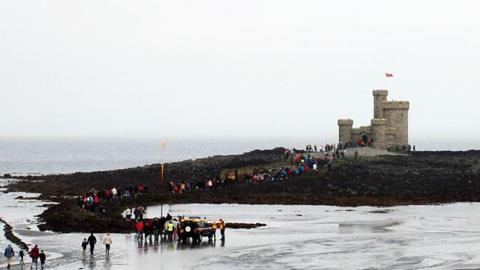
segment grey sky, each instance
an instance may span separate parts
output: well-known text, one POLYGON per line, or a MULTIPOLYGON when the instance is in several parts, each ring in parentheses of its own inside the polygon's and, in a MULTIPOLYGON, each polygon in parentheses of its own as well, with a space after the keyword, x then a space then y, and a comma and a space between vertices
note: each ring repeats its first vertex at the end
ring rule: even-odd
POLYGON ((277 136, 317 135, 322 138, 337 138, 336 118, 351 117, 357 125, 368 124, 373 115, 371 89, 388 86, 392 99, 411 101, 410 138, 430 136, 441 137, 480 135, 479 128, 474 124, 480 116, 478 105, 480 98, 480 2, 473 1, 371 1, 265 1, 261 0, 215 1, 67 1, 22 1, 0 0, 0 134, 7 136, 124 136, 202 135, 277 136), (383 72, 393 72, 395 77, 387 82, 383 72))

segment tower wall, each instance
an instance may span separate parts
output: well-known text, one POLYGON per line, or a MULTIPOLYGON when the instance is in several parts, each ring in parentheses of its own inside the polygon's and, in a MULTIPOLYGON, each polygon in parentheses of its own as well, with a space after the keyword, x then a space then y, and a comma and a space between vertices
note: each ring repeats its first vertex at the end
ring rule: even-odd
POLYGON ((396 144, 396 130, 395 128, 387 127, 386 130, 386 142, 387 146, 391 146, 396 144))
POLYGON ((394 144, 399 145, 405 145, 409 144, 408 137, 408 120, 409 102, 405 101, 393 101, 384 103, 383 111, 383 115, 387 122, 387 128, 394 128, 396 132, 394 142, 394 144))
POLYGON ((340 119, 339 121, 338 119, 339 131, 339 142, 348 143, 352 142, 352 134, 353 120, 349 119, 340 119))
POLYGON ((373 142, 373 147, 379 149, 385 149, 387 148, 386 139, 386 128, 387 120, 385 119, 372 119, 371 122, 371 127, 372 133, 371 131, 373 142))
POLYGON ((373 91, 374 101, 374 119, 380 119, 385 118, 383 114, 383 112, 384 104, 387 102, 388 92, 387 90, 375 90, 373 91))
POLYGON ((368 138, 370 138, 372 137, 372 131, 371 126, 360 126, 362 127, 354 128, 352 130, 352 142, 357 142, 362 139, 365 134, 368 138))

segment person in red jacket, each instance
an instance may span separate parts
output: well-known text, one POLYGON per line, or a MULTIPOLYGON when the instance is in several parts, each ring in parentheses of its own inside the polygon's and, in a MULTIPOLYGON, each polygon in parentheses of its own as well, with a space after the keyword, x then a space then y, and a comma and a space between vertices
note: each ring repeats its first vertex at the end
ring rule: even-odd
POLYGON ((112 197, 112 192, 110 190, 106 190, 105 193, 105 198, 106 200, 110 200, 112 197))
POLYGON ((143 240, 143 236, 144 222, 141 220, 139 220, 136 224, 137 236, 137 240, 143 240))
POLYGON ((38 264, 38 260, 40 252, 38 246, 39 245, 35 245, 30 252, 30 256, 32 259, 32 268, 34 263, 36 268, 37 268, 38 264))
POLYGON ((100 204, 100 197, 97 195, 95 195, 94 198, 94 203, 96 206, 100 204))

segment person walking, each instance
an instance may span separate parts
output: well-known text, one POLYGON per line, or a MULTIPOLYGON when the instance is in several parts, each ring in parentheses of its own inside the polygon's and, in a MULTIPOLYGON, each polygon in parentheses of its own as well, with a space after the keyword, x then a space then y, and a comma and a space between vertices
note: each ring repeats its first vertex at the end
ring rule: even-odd
POLYGON ((81 245, 83 250, 83 253, 86 253, 86 250, 88 243, 86 238, 85 237, 81 245))
POLYGON ((143 241, 143 233, 145 224, 144 224, 143 220, 139 220, 139 222, 138 220, 135 226, 137 231, 137 241, 143 241))
POLYGON ((225 240, 225 223, 223 219, 219 219, 220 223, 220 227, 219 225, 221 236, 221 240, 225 240))
POLYGON ((218 227, 216 222, 213 222, 212 227, 211 227, 213 231, 213 237, 214 241, 216 240, 217 228, 218 227))
POLYGON ((106 254, 109 255, 110 251, 110 248, 112 243, 112 239, 109 233, 106 233, 108 234, 104 237, 103 242, 105 245, 106 250, 106 254))
POLYGON ((46 260, 46 255, 43 250, 42 250, 39 255, 41 265, 41 269, 44 269, 44 267, 46 260))
POLYGON ((169 221, 167 227, 168 241, 173 241, 173 234, 175 226, 174 225, 172 221, 169 221))
POLYGON ((90 254, 93 255, 95 246, 96 242, 97 244, 97 240, 96 238, 93 234, 92 232, 91 234, 88 238, 88 242, 90 247, 90 254))
POLYGON ((31 267, 32 269, 34 264, 35 264, 35 268, 39 267, 38 266, 38 260, 40 252, 39 251, 38 245, 35 245, 30 252, 30 255, 32 259, 32 263, 31 267))
POLYGON ((25 264, 24 261, 24 252, 22 248, 19 252, 20 261, 20 265, 24 265, 25 264))
POLYGON ((4 253, 4 255, 7 259, 7 267, 9 270, 12 264, 13 259, 15 255, 15 253, 13 249, 10 244, 9 244, 5 250, 4 253))
POLYGON ((127 221, 130 221, 132 216, 132 212, 130 208, 127 208, 125 211, 125 216, 127 221))

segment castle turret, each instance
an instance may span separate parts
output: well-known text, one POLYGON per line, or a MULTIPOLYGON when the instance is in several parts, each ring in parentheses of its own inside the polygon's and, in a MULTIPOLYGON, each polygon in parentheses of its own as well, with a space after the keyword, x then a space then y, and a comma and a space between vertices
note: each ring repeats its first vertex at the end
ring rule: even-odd
POLYGON ((383 108, 385 103, 387 102, 388 92, 387 90, 375 90, 373 91, 374 101, 374 119, 380 119, 385 118, 383 114, 383 108))
POLYGON ((352 142, 352 134, 353 120, 349 119, 340 119, 339 121, 338 119, 339 131, 339 142, 348 143, 352 142))
POLYGON ((372 147, 379 149, 385 149, 387 148, 386 139, 386 130, 387 120, 385 119, 372 119, 371 122, 372 135, 373 143, 372 147))
POLYGON ((385 103, 383 109, 383 113, 384 117, 387 121, 387 128, 394 128, 396 132, 394 144, 399 145, 409 145, 408 134, 408 121, 409 101, 391 101, 385 103))

